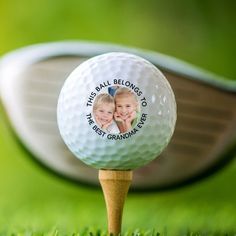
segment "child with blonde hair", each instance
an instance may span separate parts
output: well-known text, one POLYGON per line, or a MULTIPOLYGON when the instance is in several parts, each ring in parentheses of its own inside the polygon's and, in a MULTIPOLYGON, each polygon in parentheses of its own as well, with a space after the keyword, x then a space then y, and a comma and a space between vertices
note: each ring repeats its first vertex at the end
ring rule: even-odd
POLYGON ((97 123, 100 127, 100 128, 109 133, 113 133, 115 134, 120 133, 120 132, 113 118, 114 116, 115 108, 115 104, 114 99, 111 95, 104 93, 102 93, 97 96, 94 102, 93 111, 94 117, 97 123))
POLYGON ((139 104, 136 96, 130 89, 123 87, 121 87, 116 90, 115 97, 115 111, 114 118, 121 133, 128 132, 126 131, 130 130, 135 127, 140 117, 139 104))

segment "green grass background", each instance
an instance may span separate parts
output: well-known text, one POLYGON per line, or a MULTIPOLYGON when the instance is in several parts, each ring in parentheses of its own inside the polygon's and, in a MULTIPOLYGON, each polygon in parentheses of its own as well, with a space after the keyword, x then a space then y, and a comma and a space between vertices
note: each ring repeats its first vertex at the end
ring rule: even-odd
MULTIPOLYGON (((72 39, 76 39, 111 42, 154 50, 177 57, 231 79, 236 79, 235 57, 236 53, 236 21, 234 1, 216 1, 210 0, 202 1, 138 0, 116 1, 100 0, 96 1, 64 0, 43 0, 39 1, 27 0, 0 0, 0 55, 23 46, 36 43, 72 39)), ((102 194, 100 190, 72 184, 47 173, 30 160, 29 156, 16 141, 8 126, 2 107, 0 113, 0 235, 70 235, 80 233, 86 235, 97 230, 106 231, 106 213, 102 194)), ((128 196, 124 212, 123 227, 126 234, 142 232, 148 235, 152 235, 154 231, 164 235, 236 235, 236 165, 234 160, 227 167, 208 179, 180 189, 166 192, 146 193, 141 194, 133 193, 128 196)))

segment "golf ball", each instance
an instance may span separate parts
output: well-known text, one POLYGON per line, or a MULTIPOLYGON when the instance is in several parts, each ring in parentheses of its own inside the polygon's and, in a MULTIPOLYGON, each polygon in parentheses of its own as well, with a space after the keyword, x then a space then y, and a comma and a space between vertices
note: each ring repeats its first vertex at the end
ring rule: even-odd
POLYGON ((138 168, 148 163, 157 157, 167 145, 174 131, 176 119, 176 104, 173 92, 168 82, 164 76, 156 67, 146 60, 138 56, 126 53, 108 53, 91 58, 80 65, 66 79, 59 96, 57 111, 57 117, 59 129, 63 140, 74 155, 86 164, 99 169, 109 169, 126 170, 138 168))

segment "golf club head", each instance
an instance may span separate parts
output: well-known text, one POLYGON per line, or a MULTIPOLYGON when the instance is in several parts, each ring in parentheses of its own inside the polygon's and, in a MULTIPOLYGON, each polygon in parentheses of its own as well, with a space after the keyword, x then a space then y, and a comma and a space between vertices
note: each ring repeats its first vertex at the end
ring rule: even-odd
POLYGON ((61 139, 57 125, 56 113, 57 101, 62 85, 72 70, 84 61, 94 56, 108 52, 126 52, 138 55, 148 60, 160 69, 171 84, 176 97, 178 116, 175 133, 169 145, 162 154, 148 165, 134 171, 134 180, 132 184, 132 190, 156 190, 179 186, 201 178, 212 173, 233 157, 236 151, 235 145, 236 137, 236 82, 228 80, 204 71, 176 59, 158 53, 132 48, 109 44, 94 43, 75 41, 77 42, 59 42, 36 45, 17 50, 3 57, 0 66, 0 90, 1 100, 13 128, 19 139, 37 161, 50 170, 68 179, 78 182, 93 185, 98 185, 97 170, 89 167, 73 156, 61 139))

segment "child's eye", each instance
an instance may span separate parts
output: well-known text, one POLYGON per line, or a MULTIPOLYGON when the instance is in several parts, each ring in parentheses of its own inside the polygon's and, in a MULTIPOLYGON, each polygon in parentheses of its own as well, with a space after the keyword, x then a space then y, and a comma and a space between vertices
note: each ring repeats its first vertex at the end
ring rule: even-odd
POLYGON ((103 110, 99 110, 99 112, 103 113, 104 111, 103 110))

